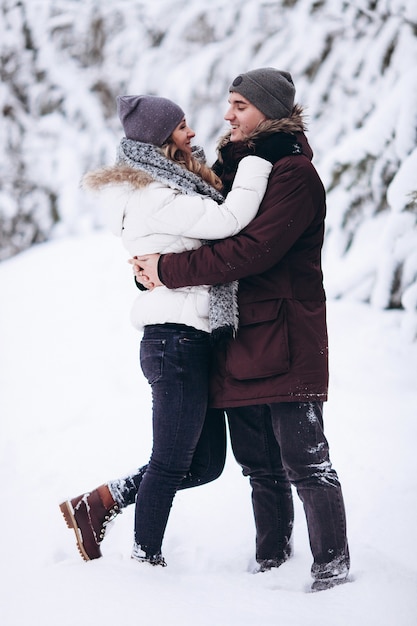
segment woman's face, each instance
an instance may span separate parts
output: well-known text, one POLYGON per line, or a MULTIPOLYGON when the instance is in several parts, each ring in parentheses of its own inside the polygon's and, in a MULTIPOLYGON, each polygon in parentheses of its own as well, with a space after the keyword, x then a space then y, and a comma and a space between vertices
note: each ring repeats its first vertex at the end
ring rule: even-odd
POLYGON ((267 119, 265 115, 245 98, 237 92, 231 92, 229 99, 229 108, 223 118, 230 123, 231 129, 230 141, 235 142, 242 141, 257 127, 259 123, 267 119))
POLYGON ((191 141, 195 136, 195 132, 188 126, 185 117, 183 119, 177 127, 176 127, 171 136, 172 141, 178 149, 188 154, 192 153, 191 141))

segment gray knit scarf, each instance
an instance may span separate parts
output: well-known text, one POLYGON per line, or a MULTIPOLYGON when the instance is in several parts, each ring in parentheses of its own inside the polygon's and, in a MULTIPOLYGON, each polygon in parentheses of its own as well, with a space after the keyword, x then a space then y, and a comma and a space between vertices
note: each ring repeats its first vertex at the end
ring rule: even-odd
MULTIPOLYGON (((219 192, 200 177, 165 156, 160 149, 152 145, 123 138, 120 143, 117 156, 117 163, 147 172, 153 179, 189 195, 199 194, 209 197, 219 203, 224 202, 224 198, 219 192)), ((216 343, 235 336, 238 326, 238 306, 237 302, 238 280, 230 283, 211 286, 209 290, 209 323, 212 340, 216 343)), ((202 148, 193 148, 193 156, 202 161, 206 160, 202 148)), ((204 244, 210 243, 204 240, 204 244)))

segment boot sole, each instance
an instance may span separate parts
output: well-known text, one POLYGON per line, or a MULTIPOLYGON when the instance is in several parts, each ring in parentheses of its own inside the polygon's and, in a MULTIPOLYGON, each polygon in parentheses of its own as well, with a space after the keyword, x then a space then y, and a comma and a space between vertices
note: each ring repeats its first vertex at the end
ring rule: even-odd
POLYGON ((84 548, 81 532, 77 525, 73 512, 72 507, 69 501, 65 501, 59 505, 59 507, 62 513, 68 528, 74 531, 76 538, 77 547, 80 554, 84 561, 90 561, 91 559, 87 553, 84 548))

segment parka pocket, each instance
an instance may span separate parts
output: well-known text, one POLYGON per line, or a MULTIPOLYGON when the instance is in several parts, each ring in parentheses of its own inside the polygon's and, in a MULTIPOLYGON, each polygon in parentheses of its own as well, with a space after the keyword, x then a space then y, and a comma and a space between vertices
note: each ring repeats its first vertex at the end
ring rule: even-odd
POLYGON ((230 341, 227 347, 226 364, 227 371, 234 379, 241 380, 260 379, 282 374, 288 372, 290 364, 288 333, 285 300, 270 300, 242 305, 240 311, 240 324, 236 338, 230 341))

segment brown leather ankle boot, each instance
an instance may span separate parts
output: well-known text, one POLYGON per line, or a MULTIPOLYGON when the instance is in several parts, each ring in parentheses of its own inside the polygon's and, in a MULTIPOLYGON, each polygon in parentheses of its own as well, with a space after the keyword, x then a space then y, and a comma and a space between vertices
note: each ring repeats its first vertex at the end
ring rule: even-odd
POLYGON ((108 523, 113 520, 120 511, 120 507, 114 500, 109 490, 107 485, 102 485, 91 492, 85 493, 69 501, 65 501, 59 505, 68 527, 74 530, 78 549, 82 558, 86 561, 96 559, 102 556, 100 545, 104 537, 108 523))

